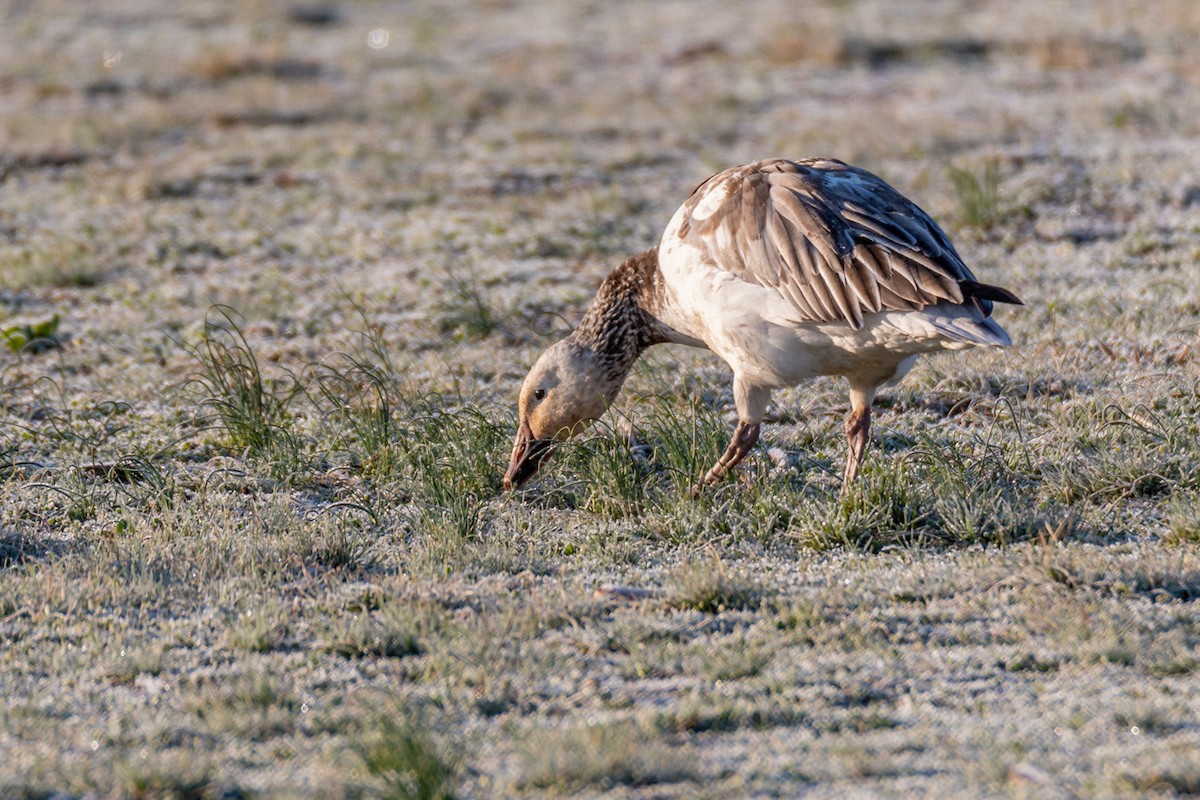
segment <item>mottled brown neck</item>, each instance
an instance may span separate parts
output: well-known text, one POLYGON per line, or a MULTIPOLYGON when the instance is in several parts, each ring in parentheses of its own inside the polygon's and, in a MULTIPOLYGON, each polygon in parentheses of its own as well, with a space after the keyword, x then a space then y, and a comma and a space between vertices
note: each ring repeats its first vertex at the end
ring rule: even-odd
POLYGON ((625 261, 606 277, 580 323, 570 337, 578 344, 596 352, 610 370, 626 373, 647 347, 670 340, 667 330, 655 315, 662 302, 664 288, 658 266, 657 249, 650 249, 625 261))

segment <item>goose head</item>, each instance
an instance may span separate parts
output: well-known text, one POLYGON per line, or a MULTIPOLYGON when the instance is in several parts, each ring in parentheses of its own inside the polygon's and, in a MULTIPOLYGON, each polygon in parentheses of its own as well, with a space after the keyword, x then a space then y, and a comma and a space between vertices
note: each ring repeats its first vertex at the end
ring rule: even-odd
POLYGON ((518 408, 519 424, 508 469, 503 479, 504 487, 508 490, 518 487, 532 477, 555 444, 580 433, 593 421, 601 417, 618 392, 625 376, 620 370, 614 370, 599 353, 567 338, 557 343, 544 352, 531 369, 520 391, 518 408))

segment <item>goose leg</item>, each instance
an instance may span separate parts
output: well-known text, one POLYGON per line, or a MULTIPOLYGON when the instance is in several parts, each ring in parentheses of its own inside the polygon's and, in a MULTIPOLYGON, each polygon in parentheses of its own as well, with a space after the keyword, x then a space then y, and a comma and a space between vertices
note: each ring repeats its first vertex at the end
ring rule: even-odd
POLYGON ((704 489, 717 483, 727 476, 732 469, 748 455, 759 437, 761 422, 770 398, 770 390, 752 385, 735 374, 733 386, 734 401, 739 420, 726 451, 706 473, 699 483, 694 486, 692 492, 693 497, 698 496, 704 489))
POLYGON ((844 478, 843 488, 848 486, 856 479, 868 445, 871 413, 869 407, 864 409, 852 411, 845 423, 845 428, 848 444, 848 455, 844 478))
POLYGON ((869 442, 871 415, 871 405, 875 392, 874 386, 868 389, 851 387, 851 412, 845 423, 845 429, 848 445, 848 453, 842 492, 846 492, 848 488, 856 479, 869 442))
POLYGON ((739 420, 726 451, 710 469, 705 474, 700 484, 693 489, 693 495, 698 494, 703 488, 714 485, 722 480, 729 472, 735 466, 747 456, 758 439, 760 430, 760 423, 749 423, 739 420))

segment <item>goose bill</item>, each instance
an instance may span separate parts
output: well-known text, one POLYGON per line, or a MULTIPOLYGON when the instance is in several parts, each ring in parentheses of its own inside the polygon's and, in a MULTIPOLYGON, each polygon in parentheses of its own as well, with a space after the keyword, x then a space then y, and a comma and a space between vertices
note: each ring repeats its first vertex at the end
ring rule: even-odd
POLYGON ((504 489, 511 490, 520 486, 535 474, 544 458, 549 454, 553 440, 535 438, 528 423, 523 423, 518 431, 513 449, 509 467, 503 479, 504 489))

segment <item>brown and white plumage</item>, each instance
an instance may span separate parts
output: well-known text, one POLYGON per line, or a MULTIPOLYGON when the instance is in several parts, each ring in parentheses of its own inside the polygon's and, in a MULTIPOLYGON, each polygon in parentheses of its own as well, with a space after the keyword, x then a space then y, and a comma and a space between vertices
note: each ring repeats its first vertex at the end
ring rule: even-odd
POLYGON ((863 327, 863 315, 888 310, 916 310, 943 300, 960 304, 980 288, 943 231, 927 214, 876 176, 832 159, 787 160, 774 158, 726 170, 707 179, 684 204, 669 235, 695 248, 703 259, 751 283, 774 289, 796 307, 803 322, 848 322, 855 330, 863 327))
POLYGON ((850 381, 852 410, 845 428, 850 449, 845 478, 854 479, 869 437, 870 405, 879 386, 902 377, 921 353, 1011 344, 1005 332, 990 317, 993 301, 1021 303, 1010 291, 977 282, 939 226, 928 215, 877 176, 833 159, 771 159, 725 170, 703 182, 673 216, 658 247, 625 262, 606 279, 577 330, 542 356, 527 378, 520 397, 520 427, 505 482, 510 488, 532 475, 552 441, 573 434, 612 402, 634 361, 651 343, 676 342, 712 349, 732 367, 739 422, 726 452, 704 477, 705 484, 718 481, 753 448, 772 389, 789 386, 818 375, 844 375, 850 381))

